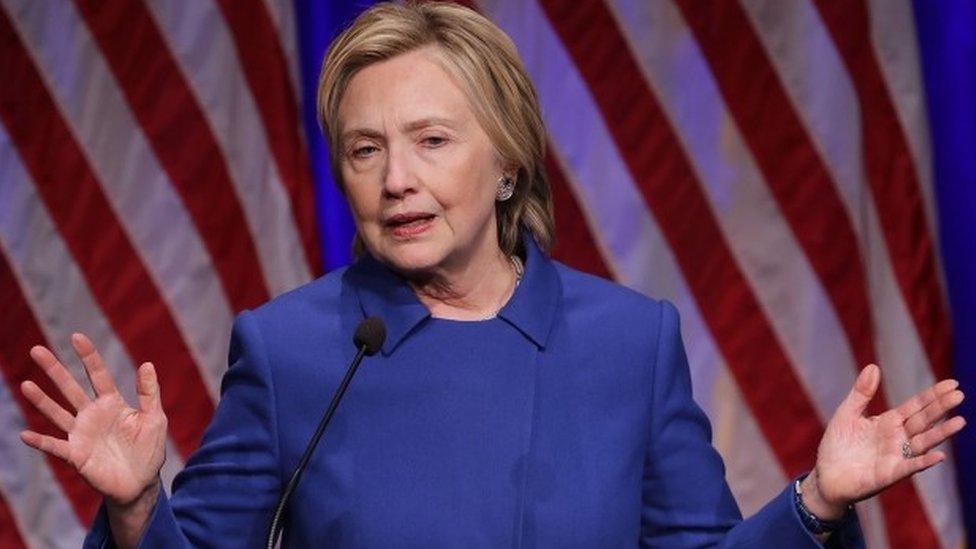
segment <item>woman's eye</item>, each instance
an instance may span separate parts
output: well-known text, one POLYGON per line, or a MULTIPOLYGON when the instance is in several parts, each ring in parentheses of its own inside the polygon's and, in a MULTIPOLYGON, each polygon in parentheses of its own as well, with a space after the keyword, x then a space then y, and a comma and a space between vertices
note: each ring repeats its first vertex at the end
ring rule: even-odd
POLYGON ((364 158, 368 156, 378 150, 378 148, 374 146, 370 145, 363 145, 365 146, 354 147, 352 150, 352 156, 356 158, 364 158))
POLYGON ((429 136, 422 139, 422 143, 430 147, 438 147, 446 143, 447 139, 443 137, 439 136, 429 136))

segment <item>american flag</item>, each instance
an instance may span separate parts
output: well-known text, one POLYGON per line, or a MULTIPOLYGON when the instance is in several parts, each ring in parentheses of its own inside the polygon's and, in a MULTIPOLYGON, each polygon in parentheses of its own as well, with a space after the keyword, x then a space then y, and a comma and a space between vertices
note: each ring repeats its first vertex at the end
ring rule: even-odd
MULTIPOLYGON (((471 4, 511 35, 538 90, 549 132, 548 168, 557 210, 556 258, 678 305, 697 399, 713 421, 714 443, 725 459, 728 480, 746 516, 754 512, 813 462, 820 433, 863 365, 877 360, 883 367, 883 392, 872 411, 886 409, 951 372, 949 309, 939 249, 929 130, 911 0, 484 0, 471 4)), ((20 382, 40 376, 27 357, 30 346, 43 343, 60 353, 81 380, 85 377, 67 342, 75 330, 95 340, 127 398, 134 403, 134 368, 149 359, 157 365, 171 432, 163 479, 167 486, 196 445, 216 406, 233 317, 348 260, 349 215, 321 173, 320 139, 308 132, 309 92, 316 78, 299 30, 313 25, 301 14, 324 13, 287 0, 0 0, 0 547, 77 547, 101 500, 69 466, 31 451, 17 439, 22 428, 53 431, 19 392, 20 382)), ((965 535, 954 464, 950 461, 857 506, 870 547, 961 547, 965 535)))

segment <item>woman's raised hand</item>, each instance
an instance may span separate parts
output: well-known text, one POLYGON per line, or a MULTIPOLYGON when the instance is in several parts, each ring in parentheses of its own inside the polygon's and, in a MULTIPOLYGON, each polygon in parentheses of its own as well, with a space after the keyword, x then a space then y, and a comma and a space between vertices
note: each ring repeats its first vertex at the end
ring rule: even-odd
POLYGON ((101 357, 89 339, 82 334, 73 334, 71 341, 73 348, 82 361, 95 395, 93 400, 53 353, 43 346, 31 348, 30 356, 54 383, 74 411, 65 409, 31 381, 23 382, 21 389, 26 398, 49 420, 67 435, 66 439, 43 435, 29 430, 21 433, 21 438, 27 445, 62 459, 72 465, 88 483, 105 496, 107 505, 125 509, 158 490, 158 475, 164 461, 167 430, 167 420, 162 409, 156 373, 151 362, 140 365, 137 382, 138 408, 130 407, 119 392, 101 357))
POLYGON ((803 483, 804 500, 815 514, 824 519, 835 518, 847 505, 872 496, 898 481, 939 463, 945 459, 945 454, 935 448, 964 427, 966 423, 962 416, 948 417, 950 411, 961 403, 964 396, 955 380, 944 380, 918 393, 899 406, 876 416, 866 417, 864 411, 877 392, 881 379, 881 372, 877 365, 869 365, 861 371, 851 391, 838 408, 828 424, 819 447, 815 470, 803 483))

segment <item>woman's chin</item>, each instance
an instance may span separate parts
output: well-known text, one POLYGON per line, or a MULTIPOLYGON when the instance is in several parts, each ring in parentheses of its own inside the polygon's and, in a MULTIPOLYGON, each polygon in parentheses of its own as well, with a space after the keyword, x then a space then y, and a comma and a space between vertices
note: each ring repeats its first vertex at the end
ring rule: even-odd
POLYGON ((407 250, 401 248, 394 253, 389 254, 379 259, 400 273, 407 275, 421 275, 427 273, 432 273, 439 266, 443 259, 441 255, 433 252, 432 250, 423 250, 419 249, 407 250))

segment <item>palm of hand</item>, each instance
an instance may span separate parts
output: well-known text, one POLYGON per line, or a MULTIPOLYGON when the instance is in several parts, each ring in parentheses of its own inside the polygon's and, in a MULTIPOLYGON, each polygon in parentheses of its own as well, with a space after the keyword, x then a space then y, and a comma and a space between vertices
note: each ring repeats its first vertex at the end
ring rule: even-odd
POLYGON ((76 334, 72 339, 72 343, 85 368, 96 396, 92 400, 51 351, 39 346, 31 349, 31 357, 41 367, 76 413, 72 414, 31 381, 24 382, 21 388, 24 395, 47 419, 67 435, 67 440, 30 431, 21 432, 21 438, 26 444, 68 462, 97 490, 112 504, 125 507, 158 486, 158 474, 164 461, 167 430, 167 421, 160 402, 159 389, 154 367, 148 362, 139 367, 137 385, 139 409, 130 407, 119 392, 101 357, 86 337, 76 334))
POLYGON ((900 478, 906 460, 900 453, 901 443, 908 438, 900 418, 892 410, 876 417, 856 417, 852 422, 840 425, 831 422, 819 448, 818 470, 822 485, 839 487, 834 493, 827 491, 824 496, 834 501, 857 501, 871 496, 882 488, 891 484, 900 478))
POLYGON ((866 417, 863 413, 878 388, 880 381, 880 369, 873 365, 866 368, 858 378, 852 391, 840 406, 828 425, 819 447, 816 469, 820 494, 828 503, 841 506, 873 496, 896 482, 942 461, 946 456, 940 451, 929 451, 964 427, 965 421, 959 416, 943 422, 944 415, 962 401, 962 393, 955 389, 959 384, 952 380, 943 381, 917 394, 900 406, 876 416, 866 417), (905 456, 903 446, 907 441, 910 454, 905 456))
POLYGON ((165 441, 166 433, 165 418, 160 414, 144 413, 128 406, 118 393, 98 397, 88 406, 78 412, 73 430, 68 433, 69 461, 94 488, 116 502, 126 502, 134 500, 146 486, 153 481, 165 458, 165 441))

